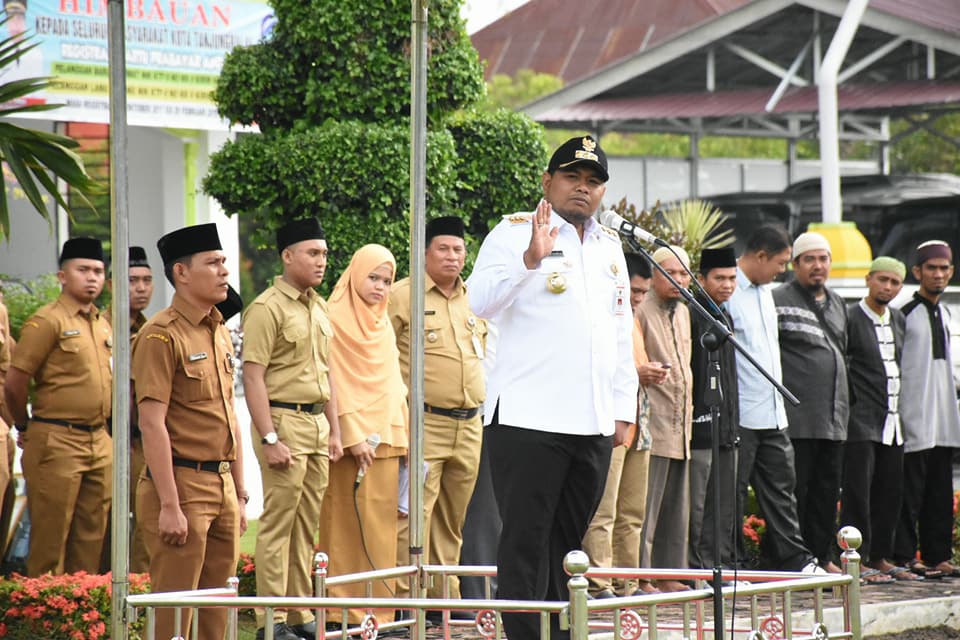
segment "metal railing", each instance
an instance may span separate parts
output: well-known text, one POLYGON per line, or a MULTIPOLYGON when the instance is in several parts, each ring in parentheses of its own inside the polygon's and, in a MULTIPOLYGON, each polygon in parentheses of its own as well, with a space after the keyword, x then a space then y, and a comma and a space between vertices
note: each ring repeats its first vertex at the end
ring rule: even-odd
MULTIPOLYGON (((127 597, 128 620, 134 620, 142 608, 146 618, 146 640, 161 640, 154 635, 155 608, 176 608, 175 628, 179 628, 183 609, 193 609, 191 639, 197 639, 197 607, 223 607, 228 609, 227 640, 237 639, 239 610, 253 608, 264 609, 266 620, 272 620, 274 609, 311 609, 316 616, 318 635, 331 640, 352 638, 375 640, 382 631, 408 627, 413 640, 426 638, 426 611, 443 611, 442 635, 449 640, 452 627, 472 627, 481 638, 499 640, 504 637, 500 615, 504 612, 539 613, 542 640, 550 640, 550 615, 559 615, 561 629, 569 629, 572 640, 606 636, 618 640, 638 640, 644 631, 648 640, 671 636, 701 639, 716 633, 712 617, 713 589, 708 585, 711 571, 685 570, 590 569, 586 553, 571 550, 563 564, 569 576, 569 601, 546 602, 490 599, 490 581, 495 574, 494 566, 407 566, 328 578, 326 554, 317 553, 314 566, 316 597, 249 597, 237 595, 238 580, 231 577, 227 588, 137 595, 127 597), (668 579, 693 581, 695 587, 689 591, 592 600, 587 593, 589 576, 602 576, 623 579, 668 579), (412 577, 419 572, 422 586, 441 579, 441 598, 372 598, 373 585, 380 580, 412 577), (449 576, 484 576, 486 600, 449 599, 449 576), (344 622, 350 609, 367 612, 359 624, 324 633, 328 611, 339 611, 344 622), (361 585, 367 597, 326 597, 329 586, 361 585), (377 620, 374 610, 400 610, 413 614, 400 619, 377 620), (473 620, 450 619, 451 611, 471 611, 473 620)), ((838 533, 843 573, 813 576, 789 572, 724 571, 721 580, 740 580, 722 588, 724 602, 731 602, 731 614, 718 621, 730 637, 763 640, 796 638, 861 640, 860 608, 860 533, 854 527, 845 527, 838 533), (827 596, 840 600, 839 620, 826 620, 824 603, 827 596), (812 612, 812 625, 795 629, 794 614, 801 609, 812 612), (749 616, 736 618, 736 602, 742 598, 749 604, 749 616), (798 595, 812 593, 812 605, 797 602, 798 595)), ((273 626, 265 625, 264 640, 273 640, 273 626)))

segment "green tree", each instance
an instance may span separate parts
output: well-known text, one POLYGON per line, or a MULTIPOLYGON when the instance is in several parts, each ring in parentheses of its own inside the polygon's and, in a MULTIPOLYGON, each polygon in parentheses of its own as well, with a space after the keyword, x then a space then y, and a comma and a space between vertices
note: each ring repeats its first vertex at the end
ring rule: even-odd
MULTIPOLYGON (((902 138, 892 145, 891 160, 894 173, 927 172, 940 172, 960 174, 960 132, 960 114, 953 113, 935 118, 931 116, 921 116, 916 119, 938 133, 922 129, 902 138), (943 138, 952 138, 953 144, 949 142, 943 138)), ((895 136, 909 129, 914 124, 904 118, 891 122, 891 134, 895 136)))
MULTIPOLYGON (((226 57, 214 96, 220 113, 232 122, 259 125, 262 135, 243 135, 213 155, 203 187, 231 215, 240 215, 244 239, 244 267, 252 272, 242 278, 245 299, 262 289, 277 266, 275 252, 258 250, 273 245, 273 231, 288 220, 311 215, 322 221, 331 247, 331 265, 323 288, 329 290, 355 250, 366 242, 379 242, 394 251, 403 276, 409 250, 410 0, 369 0, 359 4, 331 0, 272 0, 277 23, 271 40, 235 49, 226 57)), ((545 163, 542 128, 527 117, 482 105, 484 90, 481 65, 460 18, 461 0, 431 0, 428 27, 428 74, 427 199, 428 217, 456 213, 465 219, 471 231, 481 235, 494 215, 530 209, 539 194, 539 174, 545 163)))
MULTIPOLYGON (((77 147, 77 142, 68 137, 21 127, 5 121, 0 123, 0 158, 6 165, 34 209, 49 222, 49 215, 42 191, 44 191, 69 213, 72 209, 57 188, 56 179, 62 180, 75 189, 77 195, 88 206, 93 207, 88 198, 104 192, 103 188, 86 173, 82 160, 71 150, 77 147)), ((49 85, 49 78, 29 78, 0 83, 0 106, 0 118, 7 118, 29 112, 47 111, 59 108, 60 104, 29 104, 23 99, 31 94, 44 89, 49 85)), ((0 39, 0 70, 15 64, 22 56, 36 45, 29 42, 32 36, 25 38, 19 35, 0 39)), ((4 178, 4 197, 0 198, 0 236, 10 240, 10 226, 8 202, 10 186, 4 178)), ((8 18, 0 22, 0 27, 7 22, 8 18)))

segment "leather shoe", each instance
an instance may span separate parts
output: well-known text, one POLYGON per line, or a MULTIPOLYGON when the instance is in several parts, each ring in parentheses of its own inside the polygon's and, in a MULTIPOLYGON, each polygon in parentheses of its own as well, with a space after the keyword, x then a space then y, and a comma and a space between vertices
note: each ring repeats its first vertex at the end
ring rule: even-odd
MULTIPOLYGON (((294 633, 289 626, 282 622, 273 624, 274 640, 303 640, 300 636, 294 633)), ((264 640, 265 634, 265 628, 258 628, 256 635, 256 640, 264 640)))
POLYGON ((316 640, 316 634, 317 628, 316 621, 314 620, 307 623, 295 625, 291 625, 290 628, 293 633, 305 640, 316 640))

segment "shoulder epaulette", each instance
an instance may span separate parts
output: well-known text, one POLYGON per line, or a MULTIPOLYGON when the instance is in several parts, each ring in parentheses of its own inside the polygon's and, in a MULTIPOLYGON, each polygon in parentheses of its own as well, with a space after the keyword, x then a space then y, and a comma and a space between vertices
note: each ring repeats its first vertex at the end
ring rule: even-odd
POLYGON ((150 321, 152 323, 164 327, 168 326, 176 320, 177 316, 176 312, 170 307, 162 310, 155 315, 150 321))
POLYGON ((610 238, 619 242, 620 240, 620 236, 618 232, 605 226, 601 225, 600 228, 603 233, 610 238))
POLYGON ((502 215, 503 220, 507 221, 512 225, 517 225, 530 222, 533 214, 529 213, 517 213, 513 214, 502 215))

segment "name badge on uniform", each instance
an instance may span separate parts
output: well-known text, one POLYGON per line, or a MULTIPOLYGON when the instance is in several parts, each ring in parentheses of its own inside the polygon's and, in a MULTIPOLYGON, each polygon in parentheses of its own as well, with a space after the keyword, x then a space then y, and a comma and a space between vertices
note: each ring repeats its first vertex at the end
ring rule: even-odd
POLYGON ((78 329, 73 329, 69 330, 62 331, 62 337, 75 337, 80 335, 82 332, 78 329))
POLYGON ((618 316, 624 316, 626 312, 627 302, 627 292, 626 285, 621 283, 617 283, 614 288, 613 311, 614 315, 618 316))
POLYGON ((192 363, 198 361, 203 360, 208 358, 208 354, 205 352, 199 352, 201 353, 191 354, 188 357, 188 361, 192 363))
POLYGON ((472 344, 475 351, 476 356, 481 360, 485 357, 483 345, 478 335, 474 334, 471 338, 472 344))
POLYGON ((429 316, 434 315, 436 314, 436 310, 425 310, 424 313, 424 315, 429 316))

